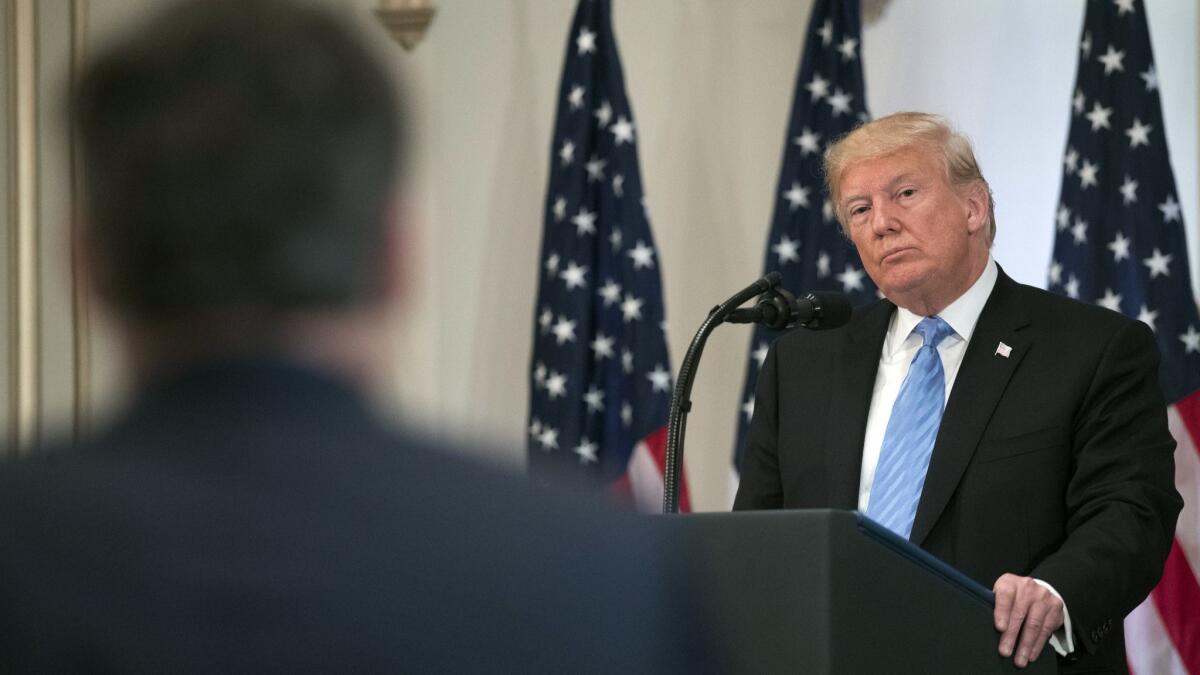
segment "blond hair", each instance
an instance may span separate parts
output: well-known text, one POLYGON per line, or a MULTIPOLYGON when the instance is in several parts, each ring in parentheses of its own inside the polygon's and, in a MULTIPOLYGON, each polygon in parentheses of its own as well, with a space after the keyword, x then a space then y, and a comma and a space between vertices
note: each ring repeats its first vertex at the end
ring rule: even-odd
POLYGON ((949 181, 955 188, 977 183, 986 188, 989 199, 986 234, 989 245, 994 241, 996 227, 993 196, 989 185, 983 177, 969 140, 954 129, 945 118, 930 113, 900 112, 866 123, 843 136, 830 146, 824 154, 824 171, 829 195, 835 208, 839 222, 845 227, 845 218, 839 203, 840 180, 843 173, 851 164, 887 155, 914 146, 923 146, 941 157, 946 168, 949 181))

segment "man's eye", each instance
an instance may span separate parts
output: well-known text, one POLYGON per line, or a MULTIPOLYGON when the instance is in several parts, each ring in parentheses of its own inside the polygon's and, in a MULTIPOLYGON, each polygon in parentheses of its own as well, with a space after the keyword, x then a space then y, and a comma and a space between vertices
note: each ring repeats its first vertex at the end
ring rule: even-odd
POLYGON ((900 191, 899 196, 902 197, 908 197, 914 195, 916 191, 914 188, 908 188, 900 191))
POLYGON ((850 216, 856 216, 860 215, 868 210, 868 207, 864 206, 857 206, 850 209, 850 216))

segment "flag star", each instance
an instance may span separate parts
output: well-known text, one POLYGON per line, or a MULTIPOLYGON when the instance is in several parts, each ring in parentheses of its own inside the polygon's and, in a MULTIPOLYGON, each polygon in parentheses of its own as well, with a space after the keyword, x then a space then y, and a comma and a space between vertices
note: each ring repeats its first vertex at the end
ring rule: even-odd
POLYGON ((587 392, 583 395, 583 399, 587 407, 589 413, 594 412, 602 412, 604 409, 604 399, 605 393, 594 385, 592 385, 587 392))
POLYGON ((530 436, 536 439, 540 436, 542 429, 542 424, 537 418, 533 418, 530 425, 529 430, 530 436))
POLYGON ((858 40, 847 35, 839 45, 838 44, 837 50, 842 56, 842 61, 849 61, 856 58, 856 49, 858 45, 858 40))
POLYGON ((768 351, 768 344, 765 342, 760 342, 759 346, 752 354, 752 358, 756 361, 759 368, 761 368, 765 362, 768 351))
POLYGON ((1122 296, 1113 292, 1111 288, 1106 288, 1104 297, 1097 300, 1097 304, 1115 312, 1121 312, 1120 305, 1122 300, 1122 296))
POLYGON ((573 110, 582 108, 584 102, 585 88, 580 85, 574 85, 567 97, 571 109, 573 110))
POLYGON ((550 451, 558 448, 558 430, 550 427, 544 427, 538 438, 539 441, 544 451, 550 451))
POLYGON ((1125 52, 1116 50, 1112 45, 1109 45, 1106 53, 1097 59, 1104 64, 1104 69, 1105 75, 1110 75, 1114 70, 1124 71, 1123 60, 1125 56, 1125 52))
POLYGON ((610 130, 614 135, 615 143, 618 147, 626 142, 634 143, 634 126, 632 122, 628 120, 623 116, 619 116, 616 123, 613 124, 610 130))
POLYGON ((534 370, 534 379, 536 386, 540 388, 545 382, 547 374, 547 368, 542 362, 538 362, 534 370))
POLYGON ((1120 17, 1128 13, 1134 12, 1134 0, 1113 0, 1114 5, 1118 8, 1120 17))
POLYGON ((560 262, 560 257, 557 253, 551 252, 544 265, 546 270, 551 274, 556 273, 560 262))
POLYGON ((831 201, 825 200, 822 206, 822 216, 824 221, 829 222, 833 221, 835 214, 833 205, 831 201))
POLYGON ((646 374, 647 379, 651 382, 653 392, 665 392, 670 390, 670 381, 671 377, 669 372, 665 370, 662 364, 657 364, 654 370, 646 374))
POLYGON ((1064 286, 1065 291, 1070 298, 1079 299, 1079 280, 1074 275, 1070 275, 1068 281, 1064 286))
POLYGON ((623 190, 624 176, 621 174, 615 174, 611 183, 614 196, 619 198, 623 196, 623 190))
POLYGON ((778 255, 780 265, 785 265, 790 261, 799 261, 798 250, 800 246, 800 241, 796 240, 791 240, 786 234, 782 234, 779 243, 772 245, 772 250, 778 255))
POLYGON ((595 222, 597 214, 589 211, 585 206, 581 206, 580 211, 570 221, 577 226, 577 235, 582 236, 585 234, 594 234, 596 231, 595 222))
POLYGON ((627 428, 631 426, 633 419, 633 413, 632 406, 627 402, 622 405, 621 413, 620 413, 623 426, 627 428))
POLYGON ((1123 197, 1123 203, 1127 206, 1137 201, 1136 191, 1139 185, 1138 181, 1133 180, 1128 174, 1119 189, 1123 197))
POLYGON ((742 412, 746 415, 746 421, 750 421, 753 417, 755 402, 754 396, 751 396, 741 407, 742 412))
POLYGON ((565 166, 569 165, 573 162, 575 146, 573 142, 569 140, 563 142, 563 144, 559 152, 559 156, 561 160, 562 165, 565 166))
POLYGON ((577 51, 577 55, 583 55, 589 53, 594 53, 596 50, 596 33, 592 32, 586 27, 582 27, 576 39, 577 51))
POLYGON ((576 454, 579 455, 581 464, 594 463, 598 461, 597 454, 598 447, 596 443, 589 442, 587 438, 583 437, 579 445, 571 450, 576 454))
POLYGON ((1193 325, 1189 325, 1187 333, 1180 335, 1179 338, 1185 345, 1185 354, 1195 352, 1200 352, 1200 332, 1197 332, 1193 325))
POLYGON ((1069 224, 1070 220, 1070 209, 1064 204, 1060 204, 1056 218, 1057 230, 1061 232, 1065 230, 1069 224))
POLYGON ((816 31, 816 32, 821 38, 823 46, 827 46, 831 44, 833 36, 833 30, 832 21, 827 19, 823 24, 821 28, 816 31))
POLYGON ((614 227, 610 233, 609 237, 609 241, 614 251, 619 250, 623 242, 622 231, 618 228, 614 227))
POLYGON ((552 210, 556 222, 561 222, 565 217, 567 206, 567 201, 564 197, 560 196, 555 200, 552 210))
POLYGON ((1118 231, 1113 241, 1107 244, 1107 248, 1113 252, 1114 259, 1114 263, 1119 263, 1121 260, 1130 258, 1130 248, 1131 240, 1118 231))
POLYGON ((1141 145, 1149 145, 1149 132, 1153 130, 1153 125, 1144 125, 1136 116, 1132 126, 1124 132, 1130 139, 1130 149, 1135 148, 1141 145))
POLYGON ((548 331, 553 321, 553 313, 547 306, 542 312, 538 319, 539 326, 541 327, 543 334, 548 331))
POLYGON ((1084 244, 1087 240, 1087 234, 1088 224, 1086 221, 1077 218, 1075 224, 1071 229, 1071 231, 1075 244, 1084 244))
POLYGON ((848 292, 852 290, 864 290, 862 279, 864 272, 849 264, 847 264, 844 272, 837 275, 837 279, 842 283, 844 292, 848 292))
POLYGON ((829 97, 827 102, 831 107, 834 116, 836 117, 843 113, 850 113, 850 103, 853 98, 852 95, 844 92, 839 88, 835 88, 835 93, 829 97))
POLYGON ((1058 285, 1061 281, 1061 276, 1063 269, 1062 265, 1053 259, 1049 271, 1049 277, 1051 285, 1058 285))
POLYGON ((798 207, 803 207, 807 208, 809 204, 809 196, 810 188, 803 187, 797 182, 793 182, 790 189, 781 196, 790 203, 790 210, 795 211, 798 207))
POLYGON ((1168 223, 1174 221, 1181 220, 1180 211, 1180 205, 1175 199, 1173 195, 1169 195, 1166 201, 1162 204, 1158 205, 1159 210, 1163 213, 1164 223, 1168 223))
POLYGON ((590 344, 590 348, 595 354, 596 359, 601 360, 605 358, 614 358, 613 346, 615 341, 613 337, 605 336, 602 332, 597 334, 590 344))
POLYGON ((804 127, 800 136, 794 138, 794 143, 801 148, 802 156, 819 152, 820 150, 819 141, 822 135, 812 132, 808 127, 804 127))
POLYGON ((1097 131, 1101 128, 1107 129, 1111 128, 1109 118, 1114 109, 1101 106, 1099 102, 1095 102, 1092 111, 1084 116, 1091 122, 1093 131, 1097 131))
POLYGON ((566 342, 573 342, 576 338, 575 333, 576 321, 567 319, 564 315, 560 315, 559 319, 552 328, 552 331, 555 336, 558 345, 562 345, 566 342))
POLYGON ((1152 91, 1158 88, 1158 78, 1155 66, 1151 65, 1148 70, 1139 74, 1145 83, 1146 92, 1152 91))
POLYGON ((1073 99, 1072 100, 1072 106, 1075 114, 1082 114, 1085 107, 1086 99, 1082 90, 1083 89, 1077 89, 1073 99))
POLYGON ((652 267, 654 266, 653 258, 654 252, 653 248, 645 245, 643 241, 639 239, 635 247, 627 251, 627 255, 632 259, 634 270, 652 267))
POLYGON ((642 319, 641 310, 644 300, 635 297, 630 294, 626 294, 624 300, 620 306, 623 316, 624 323, 628 323, 632 320, 638 320, 642 319))
POLYGON ((626 374, 631 374, 634 369, 634 356, 631 350, 627 349, 623 349, 621 354, 622 368, 626 374))
POLYGON ((585 278, 588 268, 587 266, 579 266, 573 261, 569 261, 566 269, 559 273, 559 277, 564 281, 568 290, 584 287, 587 283, 585 278))
POLYGON ((1169 266, 1173 259, 1173 254, 1168 254, 1164 255, 1156 246, 1151 257, 1142 260, 1149 270, 1150 278, 1153 279, 1160 275, 1170 277, 1169 266))
POLYGON ((1078 169, 1079 154, 1073 147, 1069 146, 1064 156, 1064 163, 1067 173, 1070 174, 1074 173, 1078 169))
POLYGON ((1078 172, 1081 182, 1081 189, 1084 190, 1090 185, 1098 185, 1097 174, 1100 168, 1098 164, 1093 164, 1085 158, 1081 167, 1078 172))
POLYGON ((1155 322, 1159 313, 1158 311, 1150 311, 1147 305, 1143 304, 1137 317, 1137 320, 1147 324, 1153 331, 1157 330, 1155 322))
POLYGON ((596 292, 603 300, 604 307, 608 307, 620 301, 621 286, 609 277, 601 288, 596 292))
POLYGON ((609 123, 612 117, 613 111, 610 103, 607 100, 602 102, 601 106, 594 111, 593 114, 597 119, 598 127, 603 130, 609 123))
POLYGON ((1086 32, 1080 43, 1080 50, 1084 57, 1090 56, 1090 52, 1092 45, 1092 38, 1090 32, 1086 32))
POLYGON ((565 396, 566 392, 567 377, 565 374, 556 372, 551 370, 545 382, 545 386, 549 396, 552 400, 559 397, 565 396))
POLYGON ((810 92, 812 101, 816 101, 826 97, 829 93, 829 89, 830 81, 824 79, 818 74, 814 74, 812 80, 804 86, 810 92))
POLYGON ((816 264, 818 278, 827 278, 831 272, 831 258, 826 252, 822 251, 819 255, 816 264))
POLYGON ((606 160, 593 156, 585 166, 589 182, 604 180, 604 168, 607 164, 606 160))

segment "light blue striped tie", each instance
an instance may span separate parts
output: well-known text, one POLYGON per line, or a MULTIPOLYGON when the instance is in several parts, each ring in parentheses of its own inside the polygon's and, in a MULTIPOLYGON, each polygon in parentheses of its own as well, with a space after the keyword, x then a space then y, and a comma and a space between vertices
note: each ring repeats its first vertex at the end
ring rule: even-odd
POLYGON ((953 329, 939 317, 925 317, 913 330, 923 338, 923 343, 913 360, 894 404, 887 426, 870 494, 867 516, 907 539, 910 535, 944 408, 945 395, 944 372, 937 346, 947 336, 954 333, 953 329))

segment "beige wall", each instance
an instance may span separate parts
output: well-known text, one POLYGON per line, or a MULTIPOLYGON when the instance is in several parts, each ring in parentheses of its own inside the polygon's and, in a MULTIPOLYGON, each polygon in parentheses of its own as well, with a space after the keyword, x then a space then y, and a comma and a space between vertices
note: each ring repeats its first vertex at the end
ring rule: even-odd
MULTIPOLYGON (((429 34, 412 54, 400 51, 366 11, 372 0, 354 0, 366 32, 406 83, 417 130, 417 178, 411 191, 413 284, 406 313, 398 321, 387 405, 454 438, 486 441, 502 449, 489 457, 518 465, 523 462, 530 329, 551 128, 566 34, 574 4, 568 0, 433 0, 439 11, 429 34)), ((788 0, 615 0, 615 23, 638 129, 643 177, 663 270, 671 352, 676 365, 707 309, 759 274, 793 82, 811 2, 788 0)), ((4 134, 0 141, 0 210, 5 219, 0 285, 9 301, 0 326, 0 351, 12 355, 18 326, 37 339, 28 351, 40 390, 17 387, 12 358, 0 359, 0 422, 13 430, 14 393, 38 404, 29 433, 70 426, 77 402, 101 414, 121 399, 120 362, 111 334, 93 312, 85 327, 74 320, 65 251, 71 200, 69 144, 58 117, 61 90, 74 49, 101 43, 161 2, 151 0, 0 0, 0 85, 4 134), (33 37, 37 117, 30 166, 22 168, 12 140, 21 104, 12 97, 18 71, 12 8, 37 6, 33 37), (36 265, 14 266, 15 204, 35 205, 36 265), (17 325, 11 290, 14 280, 36 281, 35 323, 17 325), (87 329, 83 353, 76 354, 76 327, 87 329), (32 189, 17 189, 17 174, 33 180, 32 189)), ((1058 187, 1058 157, 1065 143, 1074 48, 1082 18, 1083 0, 1037 1, 892 0, 883 17, 863 34, 868 103, 875 115, 903 108, 935 109, 957 119, 975 140, 1001 204, 997 258, 1016 277, 1038 284, 1049 258, 1050 225, 1058 187)), ((724 508, 734 420, 746 358, 747 328, 723 328, 711 338, 695 390, 689 429, 688 464, 695 502, 703 509, 724 508)), ((1197 228, 1197 9, 1190 0, 1153 0, 1148 3, 1173 157, 1190 236, 1197 228)))

